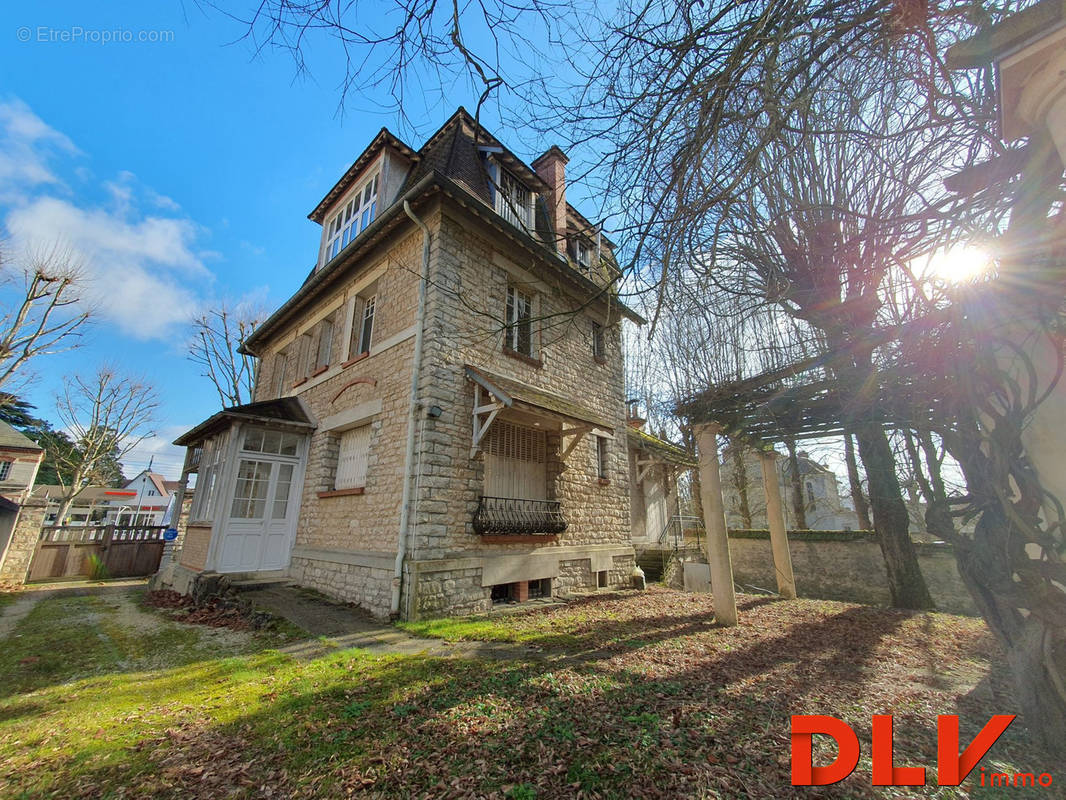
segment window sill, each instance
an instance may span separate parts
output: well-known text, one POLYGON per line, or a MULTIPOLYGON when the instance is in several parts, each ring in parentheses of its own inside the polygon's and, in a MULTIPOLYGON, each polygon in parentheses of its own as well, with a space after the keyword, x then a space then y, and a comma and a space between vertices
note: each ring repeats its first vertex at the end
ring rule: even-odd
POLYGON ((539 369, 544 366, 542 360, 519 352, 505 346, 503 349, 503 353, 508 356, 539 369))
POLYGON ((610 485, 611 481, 609 478, 604 478, 600 477, 602 478, 598 478, 598 485, 603 486, 610 485))
POLYGON ((602 365, 606 365, 607 361, 607 357, 600 355, 594 355, 594 359, 595 363, 602 365))
POLYGON ((329 365, 324 365, 313 371, 309 377, 312 378, 316 377, 324 373, 329 369, 329 365))
POLYGON ((336 497, 364 495, 365 491, 365 487, 353 487, 355 488, 321 491, 317 493, 318 498, 322 499, 336 497))
POLYGON ((558 535, 554 534, 500 534, 496 535, 480 535, 480 541, 484 543, 514 543, 537 544, 554 542, 558 540, 558 535))
POLYGON ((291 388, 295 389, 296 388, 304 384, 309 380, 305 377, 293 383, 291 388))
POLYGON ((341 369, 346 368, 359 362, 368 357, 369 357, 369 351, 366 351, 346 361, 341 364, 341 369))

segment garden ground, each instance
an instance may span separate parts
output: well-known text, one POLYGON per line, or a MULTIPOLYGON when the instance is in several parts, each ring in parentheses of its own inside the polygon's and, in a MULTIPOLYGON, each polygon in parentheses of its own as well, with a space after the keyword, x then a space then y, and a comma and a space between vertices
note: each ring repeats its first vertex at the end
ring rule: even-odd
MULTIPOLYGON (((520 642, 512 660, 366 652, 317 641, 311 651, 291 626, 259 633, 192 625, 141 604, 142 588, 124 588, 46 596, 17 621, 0 648, 0 797, 84 798, 425 796, 430 797, 670 797, 748 798, 825 797, 1048 797, 1042 790, 980 788, 975 771, 962 787, 872 788, 868 748, 871 714, 894 714, 896 764, 924 765, 935 784, 937 714, 961 714, 965 743, 993 713, 1014 713, 997 646, 982 621, 949 615, 908 613, 840 603, 740 596, 741 626, 729 629, 714 626, 711 598, 654 588, 645 593, 602 593, 559 607, 488 619, 442 620, 402 626, 411 633, 451 639, 520 642), (789 717, 818 712, 844 718, 858 732, 864 755, 854 776, 830 788, 794 789, 789 782, 789 717)), ((989 771, 1053 773, 1055 797, 1066 776, 1027 746, 1017 721, 981 764, 989 771)), ((829 747, 815 750, 822 764, 834 755, 829 747)), ((19 604, 0 601, 0 619, 19 604)))

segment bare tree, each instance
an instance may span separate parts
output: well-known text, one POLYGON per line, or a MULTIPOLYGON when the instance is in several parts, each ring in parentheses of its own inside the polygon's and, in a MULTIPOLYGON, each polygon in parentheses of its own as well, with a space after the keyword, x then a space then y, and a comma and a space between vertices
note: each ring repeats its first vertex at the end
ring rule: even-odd
POLYGON ((255 376, 256 360, 253 356, 241 350, 241 346, 266 315, 262 311, 243 304, 233 306, 223 302, 218 307, 206 310, 193 320, 194 334, 188 346, 188 358, 203 369, 203 376, 209 379, 216 389, 223 407, 239 405, 252 400, 255 376))
POLYGON ((91 316, 83 295, 84 279, 77 262, 69 251, 56 244, 30 253, 17 262, 7 263, 0 252, 0 279, 5 299, 3 312, 0 316, 0 386, 9 391, 12 381, 23 372, 28 362, 35 357, 64 351, 78 346, 82 330, 91 316))
POLYGON ((103 366, 92 377, 72 376, 65 379, 63 389, 56 398, 56 412, 73 445, 68 451, 55 453, 63 491, 57 518, 62 521, 74 499, 93 482, 98 472, 120 460, 149 436, 159 404, 155 390, 142 380, 118 374, 112 367, 103 366))

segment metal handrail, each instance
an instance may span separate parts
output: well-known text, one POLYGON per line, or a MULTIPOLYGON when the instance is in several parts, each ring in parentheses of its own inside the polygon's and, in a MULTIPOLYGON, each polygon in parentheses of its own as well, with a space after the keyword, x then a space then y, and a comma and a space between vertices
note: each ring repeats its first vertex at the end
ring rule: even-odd
POLYGON ((667 522, 658 538, 659 549, 665 549, 668 544, 675 552, 687 546, 684 536, 684 530, 696 530, 696 545, 698 549, 702 549, 702 539, 705 532, 705 526, 702 518, 694 515, 675 515, 667 522), (672 542, 668 541, 672 536, 672 542))
POLYGON ((473 518, 473 530, 479 534, 521 534, 526 535, 543 534, 547 535, 563 533, 569 524, 563 515, 560 501, 538 500, 481 496, 473 518))

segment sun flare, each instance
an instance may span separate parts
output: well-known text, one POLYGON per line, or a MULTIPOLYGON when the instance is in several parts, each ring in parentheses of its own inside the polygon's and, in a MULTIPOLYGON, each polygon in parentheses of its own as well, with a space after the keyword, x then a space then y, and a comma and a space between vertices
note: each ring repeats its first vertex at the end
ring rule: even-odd
POLYGON ((952 283, 962 283, 981 276, 989 271, 992 265, 992 255, 985 249, 975 245, 959 245, 949 249, 938 251, 929 258, 926 275, 935 279, 952 283))

